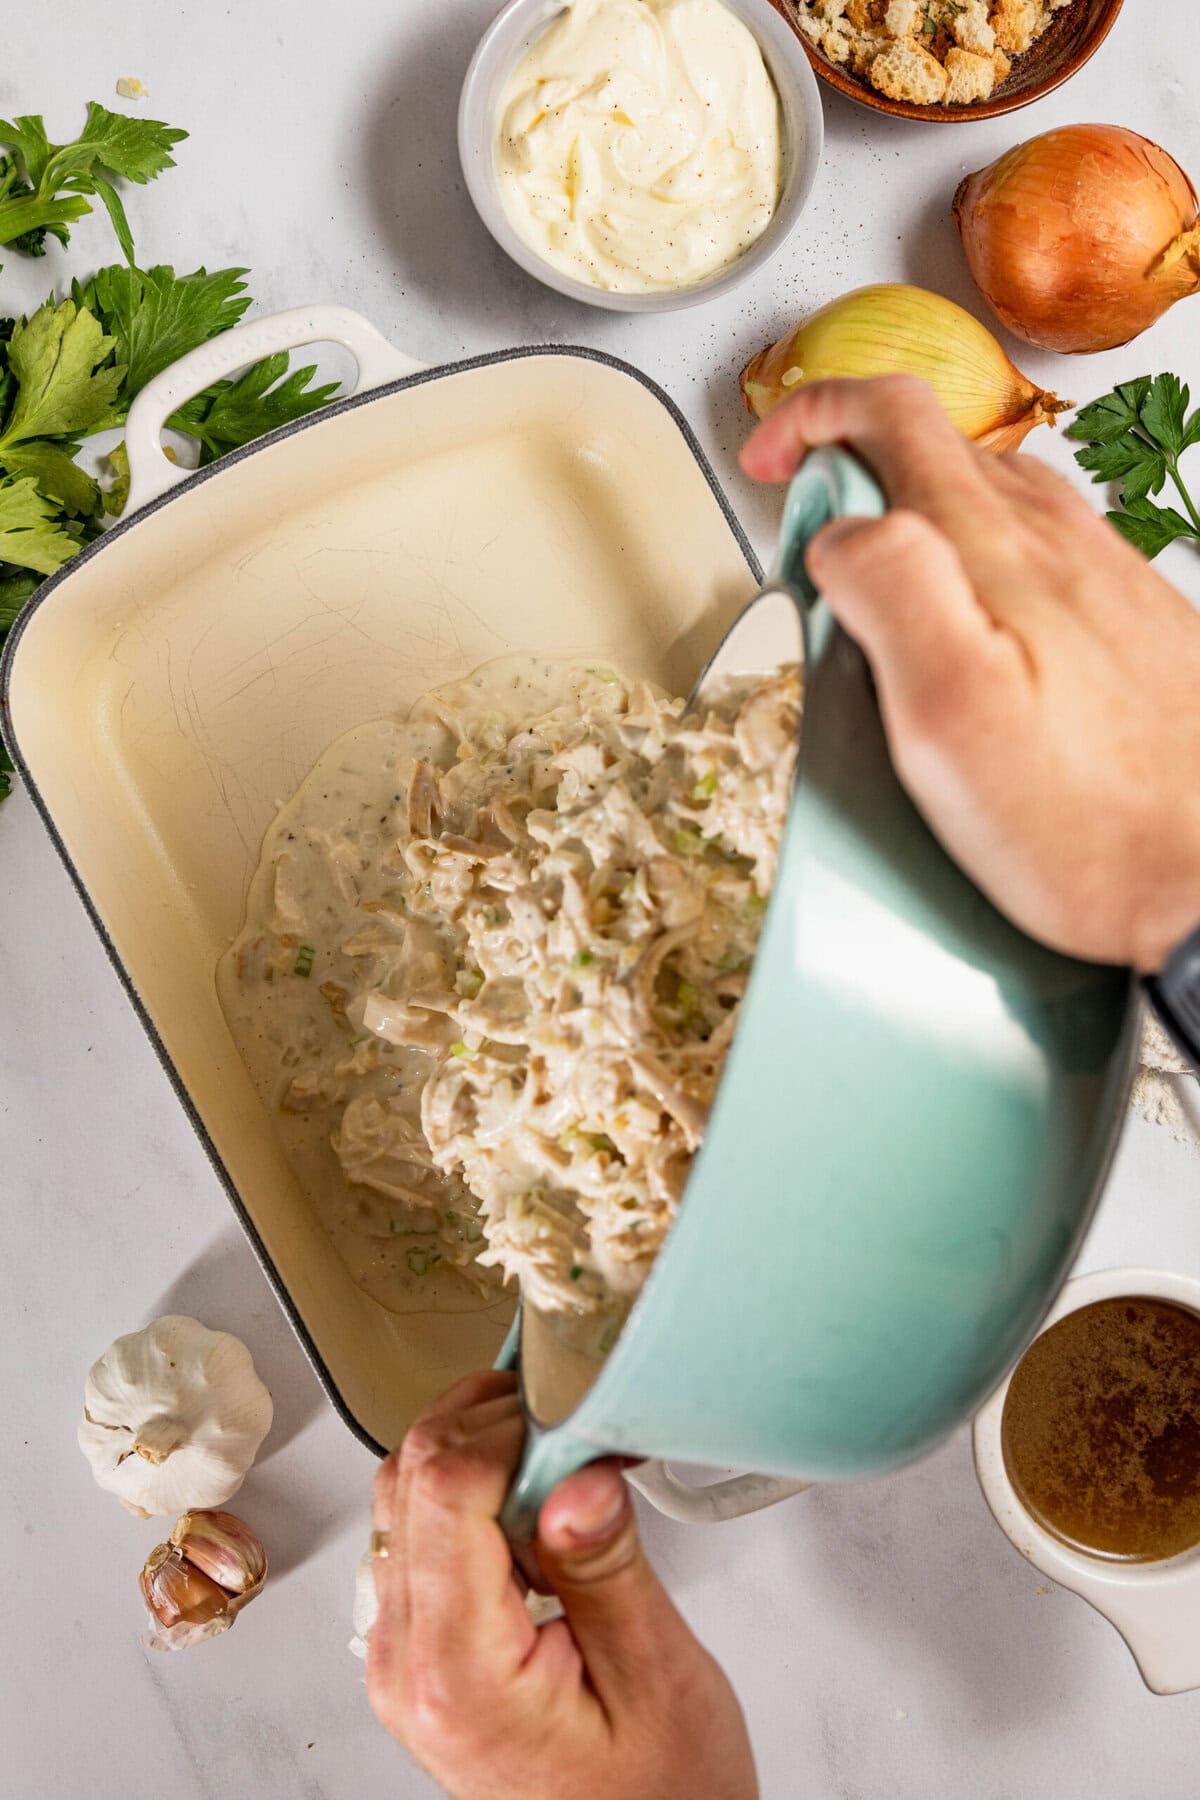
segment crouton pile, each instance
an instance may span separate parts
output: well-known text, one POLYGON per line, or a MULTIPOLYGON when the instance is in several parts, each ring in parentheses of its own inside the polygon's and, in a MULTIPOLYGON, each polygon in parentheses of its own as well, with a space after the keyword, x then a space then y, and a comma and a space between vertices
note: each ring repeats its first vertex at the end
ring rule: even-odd
POLYGON ((1026 51, 1047 27, 1054 12, 1070 0, 793 0, 800 31, 832 61, 844 65, 890 99, 924 105, 961 105, 986 100, 1010 72, 1011 57, 1026 51))

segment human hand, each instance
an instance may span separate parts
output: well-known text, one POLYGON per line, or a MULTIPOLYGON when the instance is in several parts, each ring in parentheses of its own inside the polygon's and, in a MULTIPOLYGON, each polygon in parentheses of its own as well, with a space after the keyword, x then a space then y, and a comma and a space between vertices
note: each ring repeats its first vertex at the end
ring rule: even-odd
POLYGON ((374 1526, 389 1534, 388 1556, 373 1562, 380 1611, 369 1638, 367 1688, 376 1716, 457 1800, 752 1800, 758 1791, 745 1723, 728 1681, 685 1624, 643 1556, 627 1489, 615 1462, 595 1463, 562 1483, 542 1508, 536 1550, 540 1568, 566 1616, 536 1629, 528 1617, 507 1544, 495 1520, 519 1459, 525 1427, 513 1376, 492 1372, 467 1376, 417 1421, 375 1477, 374 1526))
POLYGON ((812 446, 847 442, 873 467, 893 508, 882 520, 834 520, 809 545, 808 570, 824 598, 871 663, 894 765, 933 831, 992 901, 1028 932, 1065 952, 1153 971, 1200 919, 1200 624, 1193 608, 1062 479, 1029 455, 999 457, 982 452, 953 428, 927 384, 906 375, 869 380, 830 380, 803 388, 761 423, 742 450, 742 467, 760 481, 786 481, 812 446))

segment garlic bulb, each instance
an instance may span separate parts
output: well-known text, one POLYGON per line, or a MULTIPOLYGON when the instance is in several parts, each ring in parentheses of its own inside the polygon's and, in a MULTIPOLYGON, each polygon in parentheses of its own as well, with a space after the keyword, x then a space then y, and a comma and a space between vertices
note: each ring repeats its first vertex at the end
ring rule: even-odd
POLYGON ((143 1568, 138 1583, 152 1619, 152 1630, 144 1641, 150 1647, 165 1650, 185 1648, 228 1630, 240 1610, 260 1592, 268 1571, 265 1551, 256 1534, 242 1520, 227 1512, 202 1510, 181 1516, 172 1530, 169 1541, 154 1547, 143 1568))
POLYGON ((166 1315, 140 1331, 118 1338, 89 1371, 78 1440, 99 1485, 117 1494, 128 1510, 140 1516, 219 1506, 238 1490, 269 1428, 273 1411, 270 1394, 255 1372, 249 1352, 239 1339, 181 1315, 166 1315))

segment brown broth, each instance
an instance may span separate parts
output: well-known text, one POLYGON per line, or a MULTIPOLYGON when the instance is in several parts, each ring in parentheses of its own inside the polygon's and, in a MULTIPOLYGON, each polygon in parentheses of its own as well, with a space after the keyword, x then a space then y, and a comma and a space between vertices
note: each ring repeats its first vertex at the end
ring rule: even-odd
POLYGON ((1007 1472, 1019 1499, 1038 1524, 1073 1548, 1095 1556, 1132 1561, 1158 1561, 1200 1544, 1200 1316, 1182 1307, 1149 1297, 1122 1296, 1090 1304, 1065 1316, 1036 1340, 1012 1376, 1003 1412, 1002 1447, 1007 1472))

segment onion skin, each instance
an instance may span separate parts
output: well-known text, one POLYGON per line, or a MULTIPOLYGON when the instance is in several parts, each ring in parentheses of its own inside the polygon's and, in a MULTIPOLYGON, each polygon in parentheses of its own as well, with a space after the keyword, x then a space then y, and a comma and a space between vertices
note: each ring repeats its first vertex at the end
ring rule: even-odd
POLYGON ((1195 188, 1179 165, 1156 144, 1123 127, 1077 124, 1053 130, 1013 148, 987 168, 964 178, 955 194, 953 212, 976 285, 1009 330, 1034 345, 1064 353, 1090 353, 1119 346, 1139 335, 1180 299, 1200 291, 1200 229, 1195 188))
POLYGON ((879 284, 857 289, 830 302, 752 360, 741 374, 741 389, 748 409, 760 418, 809 381, 836 377, 864 378, 902 371, 920 376, 931 385, 950 418, 966 436, 998 454, 1015 450, 1035 425, 1053 422, 1054 415, 1070 404, 1035 386, 1012 365, 991 333, 969 313, 944 297, 908 284, 879 284))

